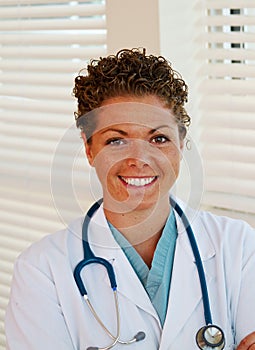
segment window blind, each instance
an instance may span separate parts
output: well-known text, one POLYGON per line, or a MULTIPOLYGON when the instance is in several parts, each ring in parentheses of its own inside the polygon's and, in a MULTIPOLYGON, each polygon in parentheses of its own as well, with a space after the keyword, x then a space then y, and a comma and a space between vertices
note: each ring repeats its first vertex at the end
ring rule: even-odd
POLYGON ((1 207, 0 214, 0 311, 0 350, 5 349, 5 341, 3 319, 8 299, 13 263, 18 254, 32 242, 66 225, 68 221, 80 214, 90 201, 88 184, 89 172, 83 155, 82 144, 79 138, 79 134, 74 125, 73 113, 76 107, 72 92, 74 76, 87 64, 88 59, 106 54, 106 35, 105 0, 78 1, 56 0, 0 0, 0 121, 1 125, 0 150, 1 157, 0 186, 1 207))
POLYGON ((255 119, 254 115, 255 105, 255 91, 254 87, 255 71, 255 7, 252 1, 219 1, 208 0, 203 2, 197 1, 196 10, 200 12, 200 19, 196 24, 198 34, 195 38, 200 45, 196 57, 200 62, 200 68, 198 74, 200 82, 198 90, 199 94, 199 107, 200 115, 202 156, 204 164, 205 174, 204 178, 205 182, 203 201, 203 205, 220 213, 244 218, 255 225, 255 188, 254 184, 255 176, 255 119))

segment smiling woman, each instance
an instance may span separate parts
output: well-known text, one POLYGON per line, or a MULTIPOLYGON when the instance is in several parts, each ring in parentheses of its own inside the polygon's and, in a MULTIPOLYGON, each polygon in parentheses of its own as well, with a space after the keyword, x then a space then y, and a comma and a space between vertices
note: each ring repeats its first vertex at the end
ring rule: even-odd
POLYGON ((163 57, 147 56, 145 50, 122 50, 115 55, 91 62, 86 76, 78 76, 75 81, 74 93, 78 100, 78 110, 75 114, 77 125, 80 129, 88 162, 95 169, 103 190, 103 198, 94 204, 85 216, 72 223, 64 230, 48 236, 32 246, 21 255, 16 263, 11 296, 6 318, 6 331, 9 350, 70 350, 93 349, 106 350, 115 347, 120 350, 126 345, 131 349, 151 350, 202 349, 230 349, 247 350, 253 340, 253 335, 244 338, 255 329, 255 282, 255 235, 250 226, 243 222, 213 215, 207 212, 197 211, 169 195, 178 177, 186 133, 190 120, 183 106, 187 100, 187 85, 163 57))
MULTIPOLYGON (((166 220, 170 209, 168 195, 170 189, 178 177, 183 142, 178 130, 178 125, 174 116, 164 102, 158 97, 154 95, 147 95, 143 97, 125 96, 106 99, 98 112, 98 116, 94 132, 89 137, 89 143, 84 132, 82 134, 89 163, 95 168, 103 189, 104 207, 107 212, 107 219, 114 224, 117 224, 113 218, 119 216, 115 213, 123 213, 118 219, 118 227, 126 228, 134 224, 132 218, 136 218, 137 225, 141 216, 142 225, 144 225, 144 209, 165 213, 166 217, 161 219, 166 220), (135 210, 138 215, 133 215, 135 210)), ((150 217, 149 212, 145 215, 150 217)))

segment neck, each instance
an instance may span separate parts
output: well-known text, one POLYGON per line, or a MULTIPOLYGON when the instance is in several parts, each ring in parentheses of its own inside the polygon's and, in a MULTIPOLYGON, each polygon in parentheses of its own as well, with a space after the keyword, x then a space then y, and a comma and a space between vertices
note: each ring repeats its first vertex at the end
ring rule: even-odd
POLYGON ((106 204, 104 207, 105 216, 110 223, 119 230, 140 255, 148 266, 150 267, 154 252, 161 235, 169 214, 170 212, 170 204, 167 196, 167 200, 157 203, 153 206, 145 209, 133 210, 129 212, 122 213, 118 213, 107 210, 106 204))

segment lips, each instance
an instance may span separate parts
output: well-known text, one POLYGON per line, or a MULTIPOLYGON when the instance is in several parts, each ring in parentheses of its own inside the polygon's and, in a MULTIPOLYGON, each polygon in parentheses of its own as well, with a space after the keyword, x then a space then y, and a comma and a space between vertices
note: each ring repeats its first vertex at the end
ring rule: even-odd
POLYGON ((120 179, 128 185, 131 186, 138 187, 142 187, 148 185, 152 183, 156 180, 157 176, 149 177, 127 177, 119 176, 120 179))

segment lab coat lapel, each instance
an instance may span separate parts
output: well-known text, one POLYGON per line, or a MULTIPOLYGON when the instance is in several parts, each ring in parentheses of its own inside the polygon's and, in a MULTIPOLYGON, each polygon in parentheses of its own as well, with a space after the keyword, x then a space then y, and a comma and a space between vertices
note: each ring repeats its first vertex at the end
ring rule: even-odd
MULTIPOLYGON (((111 262, 113 266, 116 277, 118 292, 130 300, 140 308, 152 315, 157 321, 160 327, 160 321, 156 312, 145 290, 136 274, 122 250, 115 240, 110 230, 101 206, 95 214, 91 221, 91 226, 89 229, 89 239, 91 247, 95 255, 102 257, 111 262)), ((107 275, 105 275, 104 282, 109 285, 109 281, 107 275)))
POLYGON ((160 321, 156 312, 143 286, 132 267, 128 261, 124 253, 121 251, 116 257, 114 264, 115 271, 118 278, 118 287, 119 293, 126 297, 132 302, 145 311, 153 316, 157 321, 160 327, 160 321))
MULTIPOLYGON (((172 275, 167 315, 162 337, 162 349, 168 348, 174 341, 200 301, 202 300, 201 288, 198 273, 193 254, 188 237, 181 221, 177 215, 176 220, 177 220, 178 236, 177 240, 172 275)), ((197 245, 198 243, 202 261, 203 263, 215 254, 214 249, 209 241, 208 245, 208 237, 204 230, 199 223, 198 217, 191 225, 196 237, 197 245)), ((207 286, 210 282, 213 276, 206 275, 207 286)))

